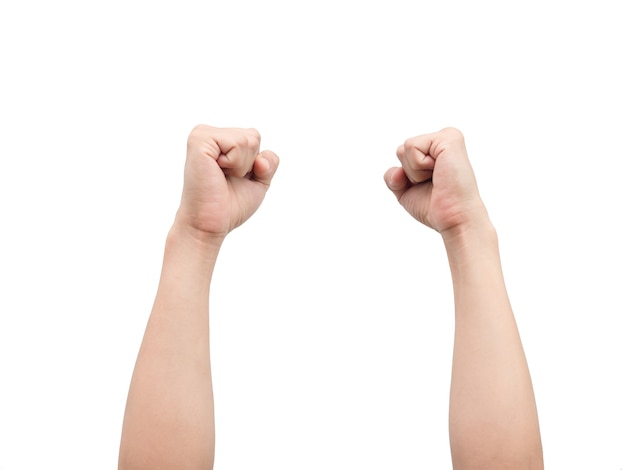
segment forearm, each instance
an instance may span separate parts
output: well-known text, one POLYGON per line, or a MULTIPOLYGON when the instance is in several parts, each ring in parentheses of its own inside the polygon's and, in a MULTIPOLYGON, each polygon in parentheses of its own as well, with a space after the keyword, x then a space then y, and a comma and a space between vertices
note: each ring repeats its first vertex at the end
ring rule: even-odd
POLYGON ((543 468, 540 434, 532 385, 521 341, 506 290, 502 272, 496 232, 486 218, 483 222, 463 232, 444 238, 453 279, 456 320, 450 404, 450 439, 454 468, 543 468))
POLYGON ((208 306, 210 282, 219 246, 204 243, 187 233, 175 224, 167 238, 160 284, 138 356, 130 388, 124 420, 120 453, 120 468, 136 469, 143 468, 212 468, 214 452, 214 421, 209 342, 209 325, 208 306))

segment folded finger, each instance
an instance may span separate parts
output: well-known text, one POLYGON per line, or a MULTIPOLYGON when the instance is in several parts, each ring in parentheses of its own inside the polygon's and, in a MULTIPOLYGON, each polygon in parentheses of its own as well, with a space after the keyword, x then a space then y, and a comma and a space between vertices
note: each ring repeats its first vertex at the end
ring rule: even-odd
POLYGON ((409 138, 403 145, 399 146, 396 153, 401 163, 407 178, 414 184, 420 183, 429 180, 432 176, 435 162, 433 158, 426 154, 424 154, 409 138))
POLYGON ((251 172, 256 158, 259 153, 260 141, 260 134, 254 129, 223 129, 224 133, 219 136, 219 142, 221 153, 217 160, 218 165, 223 169, 226 175, 241 177, 245 176, 251 172))

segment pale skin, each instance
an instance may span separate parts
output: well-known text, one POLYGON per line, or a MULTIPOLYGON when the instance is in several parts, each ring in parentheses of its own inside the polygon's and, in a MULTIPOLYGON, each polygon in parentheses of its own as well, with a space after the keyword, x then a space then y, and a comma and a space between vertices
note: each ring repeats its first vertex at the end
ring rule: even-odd
POLYGON ((255 129, 223 129, 198 125, 190 134, 188 140, 183 192, 179 209, 167 238, 160 283, 138 356, 130 386, 123 426, 119 458, 119 469, 209 469, 213 467, 215 434, 209 341, 209 294, 212 275, 218 253, 226 235, 249 218, 260 206, 279 163, 278 157, 271 151, 259 152, 260 136, 255 129))
MULTIPOLYGON (((167 239, 160 283, 131 381, 124 420, 119 459, 119 469, 213 469, 215 436, 209 343, 209 294, 213 270, 222 243, 228 233, 244 222, 259 208, 280 161, 272 151, 259 152, 260 136, 254 129, 224 129, 198 125, 189 135, 182 201, 167 239)), ((496 235, 480 197, 461 133, 453 128, 409 139, 396 151, 402 167, 388 169, 384 181, 412 217, 441 233, 447 251, 454 287, 456 323, 450 401, 450 442, 454 469, 543 469, 542 449, 532 384, 520 338, 504 284, 496 235)))
POLYGON ((455 307, 455 332, 449 414, 449 429, 452 458, 454 469, 543 469, 542 446, 533 388, 523 348, 505 286, 500 260, 497 237, 479 193, 465 147, 463 135, 456 129, 449 128, 436 133, 411 138, 398 148, 397 154, 402 166, 389 169, 385 175, 385 181, 400 203, 413 217, 441 234, 447 252, 453 283, 455 307))

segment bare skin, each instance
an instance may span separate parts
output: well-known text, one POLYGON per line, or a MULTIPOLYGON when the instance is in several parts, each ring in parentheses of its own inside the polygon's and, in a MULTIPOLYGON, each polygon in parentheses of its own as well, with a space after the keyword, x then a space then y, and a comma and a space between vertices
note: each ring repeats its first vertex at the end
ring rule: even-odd
POLYGON ((442 236, 447 253, 453 281, 455 305, 455 334, 450 399, 449 426, 452 461, 455 469, 543 469, 542 445, 532 383, 519 334, 506 290, 500 262, 497 236, 479 194, 472 168, 468 159, 462 134, 456 129, 449 128, 438 132, 408 139, 396 152, 402 166, 389 169, 385 175, 385 181, 400 203, 415 219, 439 232, 442 236))
POLYGON ((133 373, 124 418, 119 458, 119 469, 213 469, 215 434, 209 343, 209 296, 212 274, 222 242, 229 232, 247 220, 260 206, 279 163, 278 157, 270 151, 259 152, 260 136, 254 129, 223 129, 199 125, 189 134, 182 199, 174 223, 168 235, 159 287, 133 373))
MULTIPOLYGON (((270 151, 259 152, 260 138, 256 130, 226 129, 198 125, 189 136, 183 193, 179 210, 167 239, 160 284, 138 356, 129 392, 123 426, 119 460, 119 469, 213 469, 215 435, 209 342, 209 297, 212 274, 222 242, 229 232, 246 221, 260 205, 278 166, 278 157, 270 151)), ((450 439, 453 464, 456 469, 543 469, 542 447, 532 385, 516 324, 506 291, 500 263, 497 237, 480 197, 461 133, 453 128, 409 139, 397 151, 402 166, 386 171, 385 182, 411 216, 441 233, 447 251, 453 280, 456 311, 456 324, 450 402, 450 439)))

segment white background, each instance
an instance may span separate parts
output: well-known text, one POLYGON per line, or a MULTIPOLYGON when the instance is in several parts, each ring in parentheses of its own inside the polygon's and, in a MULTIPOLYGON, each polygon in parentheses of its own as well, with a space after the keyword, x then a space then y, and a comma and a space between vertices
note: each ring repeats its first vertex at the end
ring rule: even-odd
POLYGON ((125 400, 134 362, 158 281, 164 239, 178 204, 187 134, 196 123, 259 129, 263 148, 273 149, 282 159, 274 184, 257 214, 228 238, 218 261, 211 298, 213 355, 217 421, 216 469, 381 469, 450 468, 447 415, 453 324, 451 289, 445 254, 438 236, 409 217, 386 189, 381 175, 396 162, 394 149, 408 137, 453 125, 463 130, 481 191, 499 233, 506 279, 535 384, 547 469, 626 469, 625 215, 626 41, 621 1, 444 2, 271 1, 85 2, 2 1, 0 13, 0 469, 115 469, 125 400))

